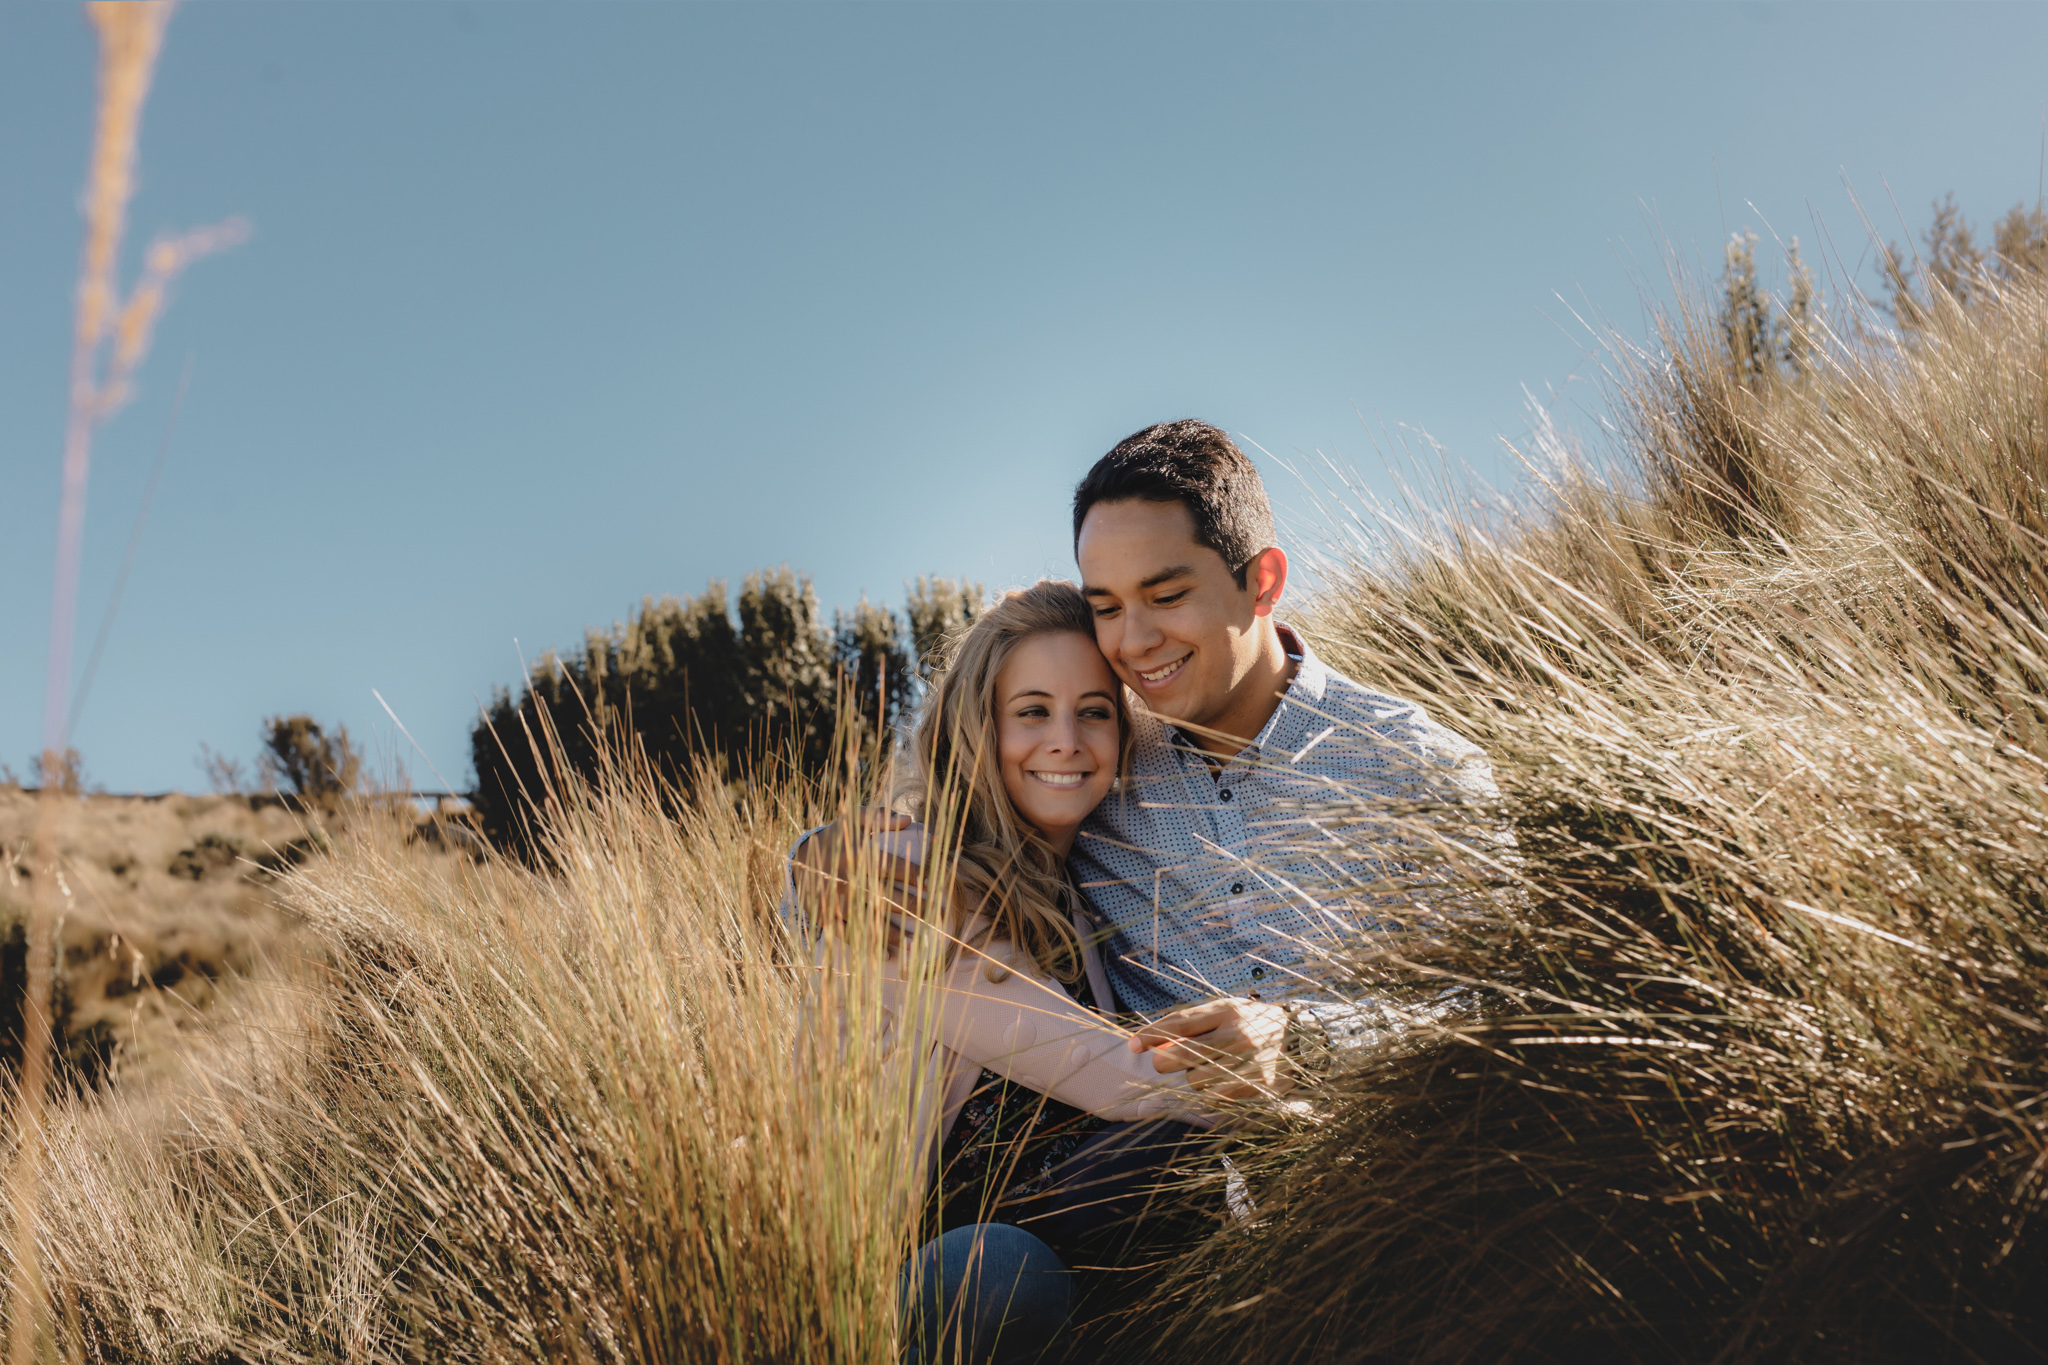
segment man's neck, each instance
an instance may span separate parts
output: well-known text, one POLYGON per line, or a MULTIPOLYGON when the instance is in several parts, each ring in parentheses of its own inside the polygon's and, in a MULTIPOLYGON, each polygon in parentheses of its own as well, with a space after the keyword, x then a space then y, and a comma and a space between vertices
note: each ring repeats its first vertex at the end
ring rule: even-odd
POLYGON ((1203 724, 1200 730, 1187 733, 1213 767, 1228 762, 1253 741, 1272 718, 1294 676, 1298 661, 1290 657, 1276 625, 1269 617, 1261 620, 1259 648, 1252 667, 1233 689, 1223 712, 1203 724))

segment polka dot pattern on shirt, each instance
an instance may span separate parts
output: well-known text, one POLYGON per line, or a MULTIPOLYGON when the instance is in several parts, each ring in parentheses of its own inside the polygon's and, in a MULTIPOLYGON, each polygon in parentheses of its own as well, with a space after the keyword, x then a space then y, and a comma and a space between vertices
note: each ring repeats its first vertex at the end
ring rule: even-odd
POLYGON ((1399 913, 1399 880, 1413 855, 1400 830, 1416 809, 1490 800, 1496 793, 1490 767, 1475 745, 1431 720, 1420 706, 1365 688, 1324 665, 1282 626, 1299 665, 1277 711, 1251 745, 1215 771, 1182 732, 1147 714, 1137 715, 1132 776, 1084 824, 1071 857, 1073 873, 1103 924, 1108 970, 1121 1007, 1151 1014, 1226 994, 1278 999, 1316 997, 1315 944, 1356 926, 1382 892, 1388 914, 1399 913), (1385 835, 1373 832, 1383 810, 1385 835))

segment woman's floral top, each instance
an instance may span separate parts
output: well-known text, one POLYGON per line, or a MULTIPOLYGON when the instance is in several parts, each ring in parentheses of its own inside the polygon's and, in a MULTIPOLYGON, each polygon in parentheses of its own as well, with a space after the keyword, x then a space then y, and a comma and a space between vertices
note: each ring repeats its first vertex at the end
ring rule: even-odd
MULTIPOLYGON (((1056 1170, 1092 1136, 1106 1126, 1105 1121, 984 1069, 955 1121, 942 1148, 938 1186, 940 1231, 975 1222, 1001 1221, 996 1210, 1042 1193, 1052 1183, 1056 1170)), ((1098 1007, 1085 977, 1066 988, 1073 998, 1092 1009, 1098 1007)))

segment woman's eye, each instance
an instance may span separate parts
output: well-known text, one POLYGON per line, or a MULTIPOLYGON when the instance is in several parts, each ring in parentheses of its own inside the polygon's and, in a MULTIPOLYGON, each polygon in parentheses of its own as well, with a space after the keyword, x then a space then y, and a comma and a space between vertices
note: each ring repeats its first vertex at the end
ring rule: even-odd
POLYGON ((1114 605, 1100 605, 1095 608, 1094 614, 1098 619, 1110 617, 1116 613, 1120 608, 1114 605))
POLYGON ((1105 721, 1112 718, 1108 710, 1100 707, 1085 708, 1081 713, 1082 718, 1091 721, 1105 721))

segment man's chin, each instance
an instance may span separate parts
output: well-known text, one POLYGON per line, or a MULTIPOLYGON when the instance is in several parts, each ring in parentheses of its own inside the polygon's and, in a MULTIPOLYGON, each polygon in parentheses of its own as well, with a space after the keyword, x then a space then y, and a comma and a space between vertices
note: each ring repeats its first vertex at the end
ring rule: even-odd
POLYGON ((1191 718, 1202 713, 1188 687, 1171 685, 1156 692, 1141 686, 1131 688, 1144 709, 1167 723, 1181 725, 1196 723, 1191 718))

